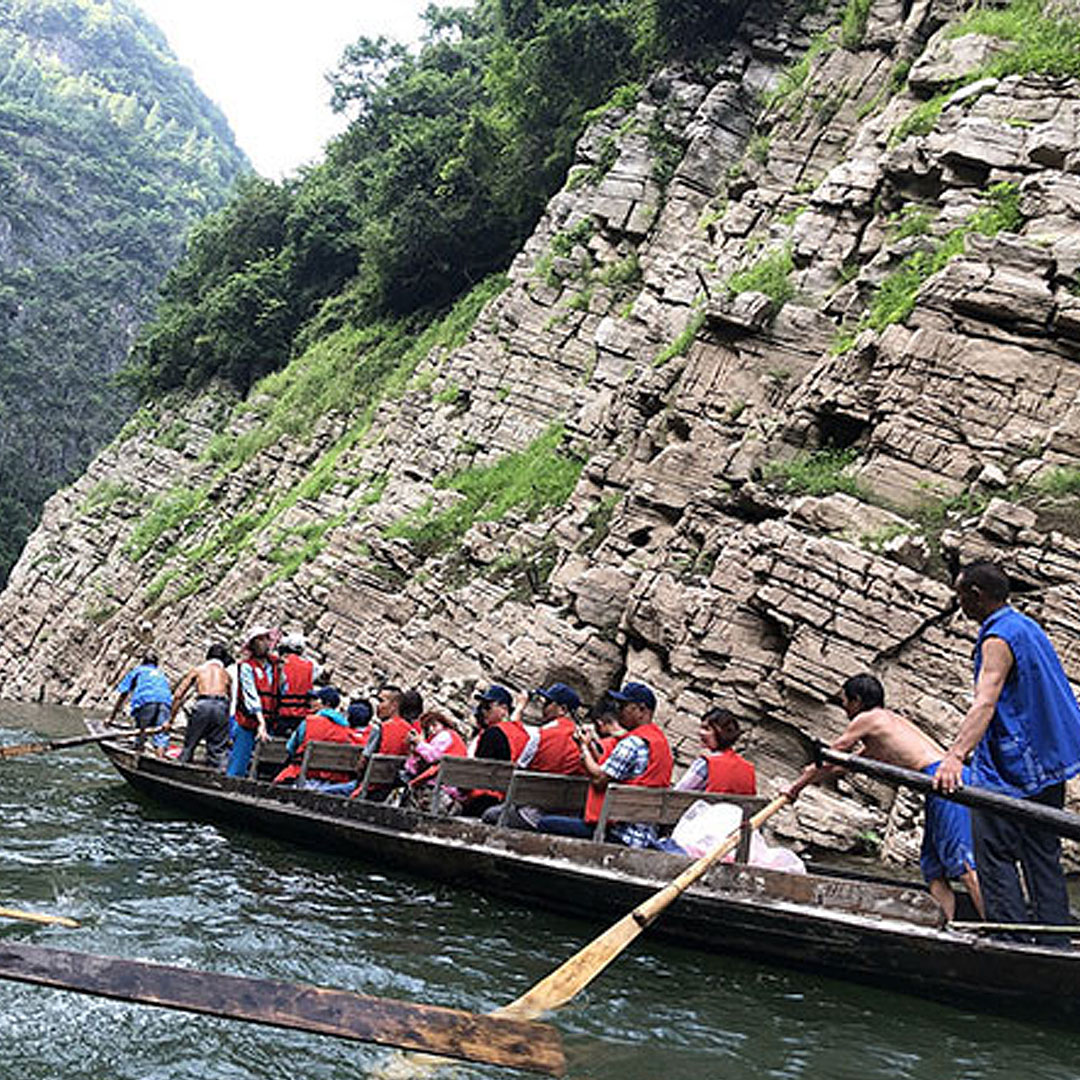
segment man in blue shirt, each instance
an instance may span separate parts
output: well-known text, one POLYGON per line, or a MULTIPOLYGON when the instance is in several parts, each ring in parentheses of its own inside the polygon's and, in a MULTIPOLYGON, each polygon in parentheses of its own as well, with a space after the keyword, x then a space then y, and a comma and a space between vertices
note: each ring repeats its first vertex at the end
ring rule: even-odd
MULTIPOLYGON (((1080 772, 1080 708, 1052 644, 1037 623, 1008 605, 1009 586, 1006 574, 992 562, 976 562, 962 569, 954 584, 963 614, 981 623, 974 652, 975 698, 935 777, 935 787, 950 793, 962 785, 961 764, 972 751, 971 780, 975 785, 1057 808, 1063 807, 1065 781, 1080 772)), ((973 836, 987 919, 995 922, 1064 925, 1071 922, 1065 880, 1060 861, 1060 837, 1049 828, 979 810, 972 810, 973 836), (1023 874, 1031 911, 1021 888, 1018 866, 1023 874)))
MULTIPOLYGON (((148 652, 143 656, 141 663, 126 674, 117 687, 118 696, 110 715, 110 723, 114 723, 125 701, 130 697, 130 713, 141 734, 136 737, 135 748, 137 752, 142 750, 145 740, 142 732, 149 728, 163 727, 169 722, 172 697, 167 677, 160 667, 158 657, 154 652, 148 652)), ((160 732, 154 736, 154 745, 158 753, 162 753, 168 744, 168 733, 160 732)))

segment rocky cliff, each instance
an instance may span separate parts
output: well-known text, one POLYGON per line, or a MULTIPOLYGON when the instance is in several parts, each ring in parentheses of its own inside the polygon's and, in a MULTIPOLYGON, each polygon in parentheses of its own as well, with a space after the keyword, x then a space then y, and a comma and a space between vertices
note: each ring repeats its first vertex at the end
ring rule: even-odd
MULTIPOLYGON (((792 777, 804 760, 806 736, 834 736, 844 721, 833 701, 842 677, 867 668, 881 675, 892 703, 947 740, 968 701, 973 628, 954 611, 949 579, 959 561, 988 554, 1008 564, 1021 606, 1046 624, 1073 676, 1080 676, 1077 628, 1080 335, 1080 166, 1080 82, 994 65, 1009 44, 960 24, 950 4, 879 2, 794 18, 785 5, 751 4, 718 68, 658 74, 635 102, 614 102, 588 129, 564 188, 509 271, 509 282, 448 347, 409 343, 387 360, 387 342, 352 341, 347 377, 314 350, 239 403, 222 390, 145 409, 76 484, 53 497, 0 602, 6 695, 86 705, 106 700, 111 680, 149 636, 175 670, 197 658, 210 637, 234 640, 255 619, 303 628, 347 690, 392 675, 462 715, 476 683, 495 678, 525 686, 564 677, 590 697, 629 675, 653 684, 681 763, 696 753, 695 719, 710 702, 728 703, 749 719, 743 748, 768 786, 792 777), (292 395, 315 395, 328 372, 356 386, 355 408, 321 412, 314 423, 283 423, 292 395)), ((781 831, 845 850, 876 836, 890 859, 913 855, 915 802, 855 778, 834 792, 809 791, 781 831)))

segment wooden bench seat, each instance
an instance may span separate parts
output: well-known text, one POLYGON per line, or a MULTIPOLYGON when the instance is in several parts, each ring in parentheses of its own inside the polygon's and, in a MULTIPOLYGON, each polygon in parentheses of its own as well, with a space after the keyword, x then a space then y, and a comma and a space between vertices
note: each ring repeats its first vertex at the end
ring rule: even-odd
POLYGON ((395 781, 406 759, 404 755, 388 755, 376 753, 369 758, 365 769, 358 798, 367 799, 374 789, 388 789, 395 781))
POLYGON ((439 812, 444 812, 443 805, 445 801, 440 796, 443 788, 451 787, 463 790, 477 789, 494 791, 502 794, 508 791, 515 769, 513 762, 455 757, 445 757, 440 761, 431 804, 439 812))
POLYGON ((621 784, 609 784, 593 838, 602 841, 609 825, 621 822, 644 822, 662 826, 674 825, 692 804, 698 801, 729 803, 740 807, 743 815, 743 834, 735 854, 736 861, 745 862, 749 854, 749 831, 746 827, 749 818, 769 802, 763 797, 699 791, 679 791, 672 788, 655 788, 621 784))
POLYGON ((564 814, 571 816, 581 816, 584 812, 589 784, 588 777, 581 775, 574 776, 517 769, 512 776, 498 823, 500 827, 506 824, 511 808, 534 807, 546 812, 564 814))
POLYGON ((249 777, 258 780, 271 780, 286 764, 288 757, 285 749, 286 739, 273 738, 266 741, 256 741, 255 749, 249 771, 249 777))
POLYGON ((349 779, 358 779, 363 766, 362 757, 363 748, 359 744, 351 743, 313 741, 306 744, 296 782, 299 787, 308 777, 309 772, 315 770, 327 770, 340 773, 348 774, 349 779))

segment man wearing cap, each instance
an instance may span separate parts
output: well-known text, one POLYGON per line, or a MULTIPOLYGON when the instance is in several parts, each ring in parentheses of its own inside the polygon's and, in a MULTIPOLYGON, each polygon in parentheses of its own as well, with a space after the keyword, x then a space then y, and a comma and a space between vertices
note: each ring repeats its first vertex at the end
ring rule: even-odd
POLYGON ((238 690, 236 706, 237 728, 227 770, 227 776, 247 776, 256 740, 265 741, 270 738, 268 730, 268 718, 275 717, 279 695, 288 691, 277 658, 271 653, 271 639, 274 631, 268 626, 255 626, 247 635, 246 654, 238 666, 238 690))
POLYGON ((474 714, 481 730, 471 756, 481 759, 517 762, 530 736, 517 713, 510 717, 513 701, 509 689, 495 683, 480 695, 474 714))
MULTIPOLYGON (((629 733, 620 740, 603 764, 597 761, 587 741, 581 739, 581 761, 591 781, 583 820, 546 814, 538 823, 539 830, 568 836, 591 837, 599 819, 607 786, 613 782, 650 787, 668 787, 671 779, 673 758, 666 736, 654 721, 657 700, 650 688, 643 683, 627 682, 619 692, 609 691, 609 697, 617 703, 620 724, 629 733)), ((657 842, 654 824, 618 822, 608 827, 609 839, 633 847, 651 847, 657 842)))
POLYGON ((302 655, 307 644, 303 633, 294 631, 284 635, 279 645, 280 663, 282 675, 282 687, 279 693, 276 716, 268 720, 268 730, 273 737, 285 737, 291 734, 309 712, 309 694, 320 675, 319 665, 302 655))
MULTIPOLYGON (((520 710, 511 718, 510 713, 513 703, 511 693, 505 686, 494 684, 479 695, 474 715, 481 732, 471 750, 471 756, 477 759, 517 762, 529 738, 529 734, 520 718, 520 710)), ((469 791, 464 800, 461 812, 463 816, 476 817, 501 804, 504 799, 505 792, 479 788, 469 791)))
POLYGON ((575 737, 577 732, 576 714, 581 705, 579 695, 568 684, 557 682, 546 688, 534 691, 534 695, 541 703, 543 724, 531 734, 517 761, 519 767, 534 771, 577 776, 585 772, 580 749, 575 737))
MULTIPOLYGON (((312 712, 301 721, 287 741, 286 748, 290 761, 274 778, 273 783, 293 783, 301 770, 300 763, 307 745, 313 742, 360 743, 360 735, 353 730, 346 718, 339 710, 341 696, 338 690, 331 686, 314 691, 311 696, 314 704, 318 706, 317 711, 312 712)), ((305 786, 318 787, 348 783, 352 778, 350 774, 332 770, 318 769, 308 771, 305 786)))

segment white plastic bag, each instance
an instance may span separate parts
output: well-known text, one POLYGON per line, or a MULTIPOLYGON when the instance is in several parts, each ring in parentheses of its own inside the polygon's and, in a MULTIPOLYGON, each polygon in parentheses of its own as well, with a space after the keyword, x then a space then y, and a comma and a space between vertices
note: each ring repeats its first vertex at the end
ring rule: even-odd
POLYGON ((673 829, 672 839, 689 854, 695 857, 701 857, 712 850, 740 827, 742 820, 742 809, 736 805, 725 803, 714 803, 698 800, 685 811, 673 829))

